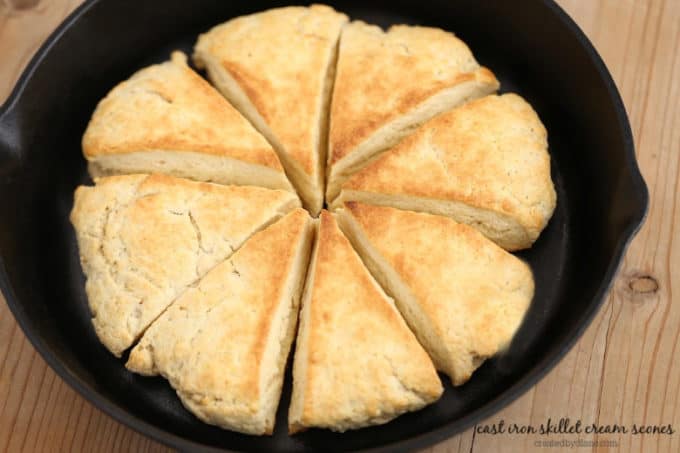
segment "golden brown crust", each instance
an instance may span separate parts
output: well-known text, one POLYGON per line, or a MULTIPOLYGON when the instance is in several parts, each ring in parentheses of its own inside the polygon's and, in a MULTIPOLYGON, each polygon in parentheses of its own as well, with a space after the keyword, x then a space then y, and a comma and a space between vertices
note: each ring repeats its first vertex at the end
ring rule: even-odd
POLYGON ((171 60, 164 63, 147 67, 137 72, 129 79, 119 84, 100 102, 91 119, 82 141, 83 153, 88 160, 95 159, 99 156, 144 151, 187 151, 229 157, 284 172, 275 152, 262 135, 215 90, 187 65, 185 55, 180 52, 173 52, 171 60))
POLYGON ((291 192, 250 187, 224 186, 190 181, 162 175, 127 175, 97 179, 94 187, 81 186, 77 189, 71 219, 76 231, 82 267, 87 278, 86 289, 96 331, 103 344, 118 356, 126 349, 180 292, 219 262, 225 259, 253 233, 300 204, 291 192))
POLYGON ((498 82, 489 70, 478 65, 467 46, 451 33, 435 28, 399 25, 393 26, 385 33, 378 27, 355 21, 346 26, 341 37, 336 79, 331 110, 329 153, 329 163, 334 164, 345 157, 375 131, 397 117, 403 115, 442 90, 474 80, 497 89, 498 82))
POLYGON ((344 190, 457 202, 510 217, 526 229, 530 242, 520 245, 527 247, 535 240, 546 225, 555 208, 556 196, 551 177, 546 130, 532 107, 516 94, 506 94, 501 96, 487 96, 436 117, 424 124, 414 133, 350 178, 343 186, 344 190))
MULTIPOLYGON (((457 386, 468 380, 474 370, 484 359, 494 355, 508 345, 521 322, 533 296, 534 284, 530 268, 523 262, 494 244, 474 229, 445 217, 349 202, 343 206, 358 223, 365 238, 408 288, 409 294, 393 294, 402 308, 406 298, 413 298, 418 308, 410 313, 418 312, 432 330, 427 332, 415 332, 435 361, 437 367, 448 374, 457 386), (433 344, 442 346, 444 351, 438 353, 430 348, 433 344)), ((413 328, 413 319, 407 319, 413 328)))
POLYGON ((319 155, 317 139, 321 119, 325 114, 321 100, 324 93, 325 76, 342 26, 347 20, 346 16, 325 5, 313 5, 309 7, 292 7, 278 8, 234 19, 217 26, 199 37, 195 57, 199 63, 208 55, 218 61, 238 83, 289 155, 310 175, 316 172, 319 155))
POLYGON ((508 240, 510 250, 529 246, 544 228, 555 207, 546 132, 533 109, 515 94, 470 101, 499 89, 494 73, 479 65, 466 45, 451 33, 435 28, 395 25, 386 32, 359 21, 346 25, 347 17, 324 5, 279 8, 233 19, 200 36, 193 56, 229 102, 188 66, 184 54, 174 51, 170 61, 142 69, 113 89, 97 106, 81 143, 94 175, 155 171, 201 180, 292 189, 290 178, 308 210, 316 215, 324 205, 324 170, 328 170, 328 201, 342 209, 312 222, 293 193, 252 187, 221 186, 158 175, 135 174, 96 179, 96 187, 78 187, 71 219, 76 231, 93 324, 102 343, 117 356, 142 337, 125 364, 133 372, 166 377, 187 409, 206 423, 249 434, 272 434, 288 353, 295 334, 302 282, 310 264, 295 358, 293 392, 289 416, 290 434, 315 426, 340 431, 385 423, 407 411, 417 410, 439 398, 443 390, 435 368, 449 374, 455 386, 464 383, 482 362, 507 347, 523 319, 535 291, 530 267, 487 240, 475 229, 451 220, 450 210, 433 215, 353 202, 336 195, 349 192, 407 197, 428 212, 424 203, 452 201, 503 217, 494 227, 503 232, 508 218, 520 224, 519 233, 508 240), (319 226, 313 263, 308 263, 313 226, 319 226))
POLYGON ((291 406, 289 421, 290 431, 294 432, 311 427, 320 427, 340 431, 386 422, 405 412, 419 409, 439 398, 443 390, 433 364, 388 297, 371 276, 348 241, 340 231, 335 219, 326 211, 322 211, 315 262, 310 267, 314 272, 309 278, 304 303, 308 304, 300 330, 295 358, 293 400, 301 400, 291 406))
POLYGON ((299 301, 295 292, 304 275, 309 249, 310 218, 304 209, 296 209, 281 220, 253 236, 231 257, 214 268, 194 287, 189 289, 154 322, 131 353, 126 367, 142 374, 160 374, 169 379, 185 406, 205 422, 249 434, 271 434, 283 376, 283 366, 289 350, 291 339, 286 338, 289 323, 295 323, 299 301))

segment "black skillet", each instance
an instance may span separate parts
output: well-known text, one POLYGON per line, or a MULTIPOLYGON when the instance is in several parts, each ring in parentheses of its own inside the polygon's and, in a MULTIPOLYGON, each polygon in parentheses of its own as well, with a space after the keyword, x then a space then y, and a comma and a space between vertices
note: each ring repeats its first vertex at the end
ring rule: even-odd
POLYGON ((402 450, 427 446, 457 433, 504 407, 533 385, 564 356, 593 318, 609 288, 627 244, 644 220, 648 195, 636 163, 633 142, 624 106, 606 67, 583 33, 553 1, 460 0, 353 2, 330 2, 352 17, 387 26, 393 23, 425 24, 453 31, 469 44, 481 63, 492 69, 502 82, 502 90, 520 93, 532 103, 548 128, 554 180, 559 194, 555 215, 533 248, 520 254, 532 267, 538 284, 534 302, 508 353, 485 363, 465 386, 453 389, 445 378, 446 391, 439 402, 417 413, 407 414, 386 425, 340 434, 314 430, 289 438, 285 421, 291 384, 288 375, 273 437, 250 437, 204 425, 186 411, 164 379, 134 376, 98 342, 90 325, 74 234, 68 221, 74 187, 88 181, 79 141, 96 103, 114 85, 142 66, 166 59, 173 48, 189 51, 198 33, 235 16, 281 5, 273 1, 228 2, 217 0, 97 0, 84 2, 49 38, 25 70, 7 103, 0 110, 0 287, 19 324, 38 351, 64 380, 106 413, 141 432, 182 450, 219 449, 291 452, 367 449, 402 450))

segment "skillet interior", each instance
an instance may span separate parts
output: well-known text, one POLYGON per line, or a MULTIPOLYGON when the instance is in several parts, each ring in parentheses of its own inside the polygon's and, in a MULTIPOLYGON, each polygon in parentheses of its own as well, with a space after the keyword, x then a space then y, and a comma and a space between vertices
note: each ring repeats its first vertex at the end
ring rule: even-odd
POLYGON ((258 438, 232 433, 203 424, 183 409, 169 385, 162 378, 145 378, 129 373, 98 341, 91 327, 73 230, 68 222, 74 187, 88 181, 79 141, 96 103, 114 85, 142 66, 166 59, 173 48, 190 51, 197 34, 231 17, 278 6, 277 2, 243 2, 159 0, 141 2, 100 0, 86 3, 49 39, 20 81, 18 88, 0 113, 0 285, 11 308, 24 330, 49 363, 72 385, 113 416, 143 432, 180 448, 210 447, 243 450, 298 451, 425 446, 461 430, 516 398, 557 362, 578 337, 599 306, 626 244, 644 217, 648 196, 634 159, 632 140, 624 109, 603 64, 571 21, 551 1, 525 1, 521 9, 504 0, 477 2, 473 0, 414 2, 328 2, 352 17, 386 26, 392 23, 426 24, 454 31, 471 47, 479 62, 495 71, 505 91, 518 92, 534 106, 547 127, 558 202, 554 217, 533 248, 519 255, 531 264, 538 285, 534 302, 508 353, 485 363, 465 386, 453 389, 445 377, 446 392, 439 402, 419 412, 403 416, 386 425, 342 434, 313 430, 290 438, 286 433, 285 415, 290 395, 290 374, 285 385, 275 435, 258 438))

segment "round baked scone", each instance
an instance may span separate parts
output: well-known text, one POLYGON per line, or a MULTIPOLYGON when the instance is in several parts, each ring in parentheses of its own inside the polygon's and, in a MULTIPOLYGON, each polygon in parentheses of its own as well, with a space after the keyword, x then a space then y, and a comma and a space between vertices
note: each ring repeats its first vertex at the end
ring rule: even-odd
POLYGON ((290 435, 315 427, 338 432, 381 424, 437 401, 444 391, 437 370, 447 373, 455 387, 464 384, 484 361, 509 347, 535 295, 531 267, 509 252, 531 247, 549 222, 556 205, 546 130, 532 107, 517 94, 495 95, 500 84, 492 72, 478 63, 468 46, 449 31, 421 26, 395 25, 386 30, 348 17, 323 4, 277 8, 228 20, 199 36, 192 57, 216 88, 191 69, 183 52, 173 52, 169 61, 146 67, 114 87, 96 107, 81 143, 95 187, 78 187, 70 218, 75 230, 94 329, 102 344, 118 357, 129 351, 126 368, 141 375, 166 377, 187 410, 206 423, 252 435, 273 434, 290 349, 297 334, 288 428, 290 435))
POLYGON ((283 7, 236 18, 217 26, 200 36, 194 50, 194 60, 198 66, 206 68, 209 78, 228 100, 239 109, 274 146, 305 207, 314 215, 318 215, 324 201, 325 156, 327 143, 328 109, 333 82, 338 38, 342 27, 347 21, 347 17, 325 5, 313 5, 309 7, 283 7))
POLYGON ((349 202, 338 212, 340 225, 375 277, 392 297, 411 328, 430 355, 438 369, 448 374, 454 385, 462 385, 485 360, 507 347, 521 323, 533 297, 534 291, 533 275, 528 265, 499 247, 472 228, 445 217, 353 202, 349 202))
POLYGON ((443 389, 432 362, 402 318, 392 301, 376 282, 339 228, 334 217, 326 211, 322 211, 317 239, 307 276, 301 311, 301 317, 293 368, 293 390, 289 415, 289 429, 292 433, 311 427, 327 428, 337 432, 387 422, 405 412, 417 410, 439 398, 443 389))
POLYGON ((225 184, 252 185, 275 189, 293 190, 275 152, 263 136, 211 86, 188 66, 186 56, 180 52, 173 52, 170 61, 144 68, 111 90, 98 105, 83 136, 82 146, 92 177, 116 174, 163 173, 191 179, 225 184))
POLYGON ((492 95, 476 100, 436 117, 419 127, 416 131, 345 182, 341 194, 333 205, 341 206, 343 202, 352 200, 447 216, 472 226, 507 250, 516 250, 530 247, 547 224, 555 209, 556 195, 551 177, 550 160, 546 130, 533 108, 517 94, 505 94, 501 96, 492 95))
POLYGON ((459 105, 466 101, 495 92, 500 86, 492 72, 478 64, 469 48, 453 34, 437 28, 400 25, 391 26, 387 32, 376 26, 357 21, 345 26, 341 37, 330 116, 327 198, 328 203, 337 196, 345 179, 378 153, 394 145, 419 125, 436 115, 459 105))

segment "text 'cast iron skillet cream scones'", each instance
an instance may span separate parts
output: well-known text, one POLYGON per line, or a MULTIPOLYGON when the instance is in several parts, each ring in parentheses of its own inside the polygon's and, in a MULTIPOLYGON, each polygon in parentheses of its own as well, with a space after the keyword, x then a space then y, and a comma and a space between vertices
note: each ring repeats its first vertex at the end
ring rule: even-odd
POLYGON ((448 216, 459 222, 470 224, 508 251, 529 248, 549 221, 555 208, 556 196, 551 178, 546 130, 529 104, 514 93, 500 96, 492 95, 470 102, 463 106, 438 116, 424 124, 411 135, 349 179, 333 205, 339 206, 345 201, 354 200, 404 209, 448 216))
POLYGON ((293 184, 298 191, 306 208, 314 215, 318 215, 324 201, 324 181, 328 119, 328 109, 334 76, 336 51, 341 28, 347 21, 347 16, 321 4, 309 7, 289 7, 275 9, 234 19, 218 26, 200 36, 195 48, 194 59, 198 67, 205 67, 210 79, 229 101, 240 110, 276 149, 293 184))
POLYGON ((404 321, 391 300, 374 280, 349 242, 340 231, 334 218, 328 211, 322 211, 317 241, 308 271, 301 311, 301 317, 293 368, 293 391, 289 415, 290 432, 296 432, 312 426, 341 431, 386 422, 405 412, 419 409, 439 398, 443 389, 432 362, 404 321))
POLYGON ((173 51, 170 61, 142 69, 113 89, 97 106, 82 140, 83 151, 93 177, 120 174, 161 172, 181 177, 224 184, 255 185, 276 189, 293 190, 275 152, 263 136, 211 86, 187 65, 185 54, 173 51))
POLYGON ((244 186, 226 186, 195 182, 168 176, 125 175, 97 179, 94 187, 77 188, 71 221, 76 231, 82 266, 87 279, 86 288, 94 327, 100 339, 111 352, 118 356, 133 343, 156 317, 187 287, 228 256, 255 232, 276 220, 299 205, 299 200, 291 192, 244 186))
POLYGON ((293 386, 287 427, 291 435, 314 427, 342 431, 384 423, 436 401, 444 391, 436 370, 447 373, 454 385, 464 384, 484 361, 508 347, 534 296, 534 281, 529 267, 507 251, 531 247, 550 219, 557 200, 550 175, 547 134, 534 109, 516 94, 494 95, 500 85, 492 73, 477 62, 469 48, 450 32, 428 27, 395 25, 386 32, 322 5, 285 7, 231 19, 199 36, 193 57, 217 89, 191 69, 183 53, 173 52, 170 61, 144 68, 111 90, 95 109, 81 143, 96 185, 77 188, 71 218, 76 233, 94 330, 104 346, 119 358, 128 350, 127 368, 140 374, 165 376, 188 411, 208 424, 252 435, 272 434, 283 384, 293 386), (285 366, 297 331, 292 383, 284 384, 285 366))
POLYGON ((339 212, 340 224, 375 277, 395 300, 406 320, 430 355, 438 369, 448 374, 454 385, 461 385, 469 379, 472 373, 487 358, 504 349, 509 343, 524 317, 534 293, 534 284, 531 271, 525 263, 488 240, 476 230, 445 217, 350 202, 339 212))
POLYGON ((358 21, 346 26, 341 37, 330 116, 327 199, 331 201, 338 195, 342 182, 368 159, 394 145, 414 128, 436 115, 459 105, 466 101, 495 92, 500 85, 492 73, 478 64, 467 45, 450 33, 436 28, 397 25, 384 32, 378 27, 358 21))
POLYGON ((205 422, 248 434, 272 434, 281 391, 286 360, 295 334, 300 296, 304 280, 313 232, 312 222, 305 210, 297 209, 285 217, 252 237, 228 259, 213 269, 194 287, 188 289, 147 331, 131 353, 127 365, 130 370, 147 375, 161 374, 168 379, 185 406, 205 422))

